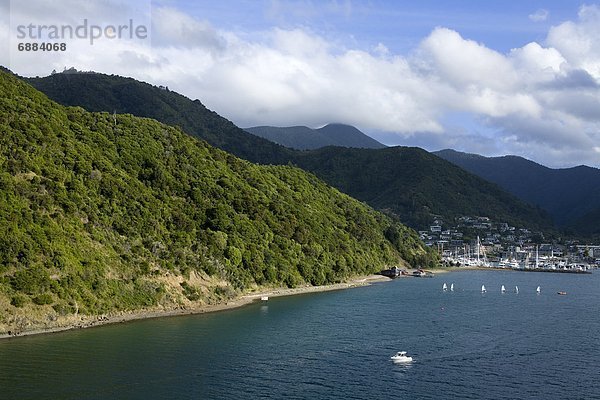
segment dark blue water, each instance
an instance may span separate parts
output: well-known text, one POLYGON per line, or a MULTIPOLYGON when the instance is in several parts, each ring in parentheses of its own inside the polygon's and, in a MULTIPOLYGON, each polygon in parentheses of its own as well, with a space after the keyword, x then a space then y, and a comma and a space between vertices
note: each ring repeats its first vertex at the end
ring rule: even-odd
POLYGON ((158 319, 0 342, 0 398, 7 399, 354 399, 600 399, 600 273, 585 275, 483 271, 466 271, 437 276, 433 279, 404 279, 351 290, 272 299, 266 305, 254 304, 244 308, 215 314, 158 319), (401 349, 415 357, 411 365, 394 365, 388 358, 401 349), (441 292, 443 282, 454 283, 456 292, 441 292), (480 294, 481 283, 486 285, 488 294, 480 294), (507 287, 507 294, 499 293, 502 283, 507 287), (536 296, 535 289, 540 284, 543 293, 536 296), (556 291, 568 291, 566 296, 558 296, 556 291), (519 286, 520 294, 512 293, 515 285, 519 286))

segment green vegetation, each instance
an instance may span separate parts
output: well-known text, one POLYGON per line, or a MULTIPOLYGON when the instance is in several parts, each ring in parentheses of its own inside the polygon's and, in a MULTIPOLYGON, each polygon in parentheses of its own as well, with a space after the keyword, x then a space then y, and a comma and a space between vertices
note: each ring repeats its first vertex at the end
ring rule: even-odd
POLYGON ((311 171, 336 188, 379 209, 398 215, 403 222, 416 227, 428 227, 432 221, 431 214, 439 215, 449 222, 458 217, 466 215, 485 216, 517 226, 523 226, 531 229, 552 230, 552 223, 544 212, 519 200, 493 184, 463 170, 419 148, 395 147, 380 150, 360 149, 345 149, 329 147, 305 153, 297 159, 297 164, 307 170, 311 171))
POLYGON ((80 106, 89 111, 99 112, 103 111, 120 114, 128 113, 140 117, 148 117, 172 126, 178 126, 185 132, 206 141, 213 146, 255 163, 268 164, 287 164, 296 152, 265 139, 249 134, 216 113, 208 109, 198 100, 192 100, 166 88, 161 88, 129 78, 95 73, 59 73, 43 78, 29 78, 27 82, 60 104, 71 106, 80 106))
MULTIPOLYGON (((396 217, 413 228, 426 228, 432 221, 432 214, 440 215, 447 221, 452 221, 456 216, 465 215, 485 216, 532 229, 540 229, 546 232, 552 231, 551 219, 537 208, 526 204, 494 185, 418 148, 399 147, 377 150, 361 149, 328 148, 311 151, 294 151, 245 132, 217 114, 207 109, 197 100, 192 101, 176 93, 128 78, 93 73, 89 74, 55 74, 48 77, 29 79, 30 83, 60 104, 81 106, 91 111, 125 112, 140 116, 153 118, 164 123, 179 126, 186 132, 249 161, 267 164, 294 164, 317 175, 321 179, 340 190, 396 217)), ((338 125, 331 125, 330 129, 338 129, 338 125)), ((335 137, 337 132, 328 132, 335 137)))
POLYGON ((586 214, 582 217, 580 219, 576 220, 567 227, 573 235, 576 233, 588 239, 591 238, 595 242, 600 241, 600 206, 598 208, 586 214))
POLYGON ((0 77, 0 300, 12 307, 49 307, 61 315, 77 312, 92 314, 193 301, 209 302, 258 285, 285 285, 291 287, 306 283, 317 285, 338 282, 354 275, 370 273, 405 261, 420 266, 434 266, 437 257, 423 247, 415 232, 325 184, 312 175, 292 166, 258 166, 237 158, 154 120, 60 106, 15 77, 3 72, 0 77))
POLYGON ((599 222, 600 210, 600 169, 584 166, 556 169, 549 168, 518 156, 487 157, 450 150, 441 150, 435 154, 482 178, 495 183, 524 201, 538 206, 549 214, 557 225, 566 230, 570 236, 584 235, 589 237, 595 233, 600 234, 599 222))

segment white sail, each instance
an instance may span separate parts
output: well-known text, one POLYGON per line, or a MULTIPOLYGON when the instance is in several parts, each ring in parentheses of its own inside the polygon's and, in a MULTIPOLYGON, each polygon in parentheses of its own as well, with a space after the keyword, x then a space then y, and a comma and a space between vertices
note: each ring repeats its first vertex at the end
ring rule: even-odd
POLYGON ((450 290, 453 291, 454 291, 454 286, 453 282, 450 286, 450 290))
POLYGON ((486 291, 485 285, 482 285, 481 290, 482 293, 485 293, 486 291))
POLYGON ((443 291, 446 291, 447 289, 447 285, 445 282, 443 285, 443 291))
POLYGON ((519 290, 518 286, 515 286, 515 293, 518 294, 519 292, 519 290))
POLYGON ((503 294, 506 290, 504 285, 502 285, 501 287, 501 291, 503 294))
POLYGON ((539 295, 541 293, 541 289, 539 285, 536 290, 536 291, 539 295))

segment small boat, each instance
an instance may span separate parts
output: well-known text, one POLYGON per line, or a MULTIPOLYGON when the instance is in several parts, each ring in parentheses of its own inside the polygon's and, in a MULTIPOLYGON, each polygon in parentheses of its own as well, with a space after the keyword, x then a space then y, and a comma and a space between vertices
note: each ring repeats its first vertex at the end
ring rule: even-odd
POLYGON ((259 299, 262 301, 268 301, 269 299, 269 297, 267 296, 263 296, 259 299))
POLYGON ((448 287, 447 289, 447 285, 445 282, 443 285, 443 291, 447 291, 448 287))
POLYGON ((487 291, 484 284, 483 286, 482 284, 481 288, 481 292, 484 293, 488 292, 487 291))
POLYGON ((454 291, 454 285, 453 282, 450 286, 450 291, 454 291))
POLYGON ((518 294, 519 292, 519 290, 518 286, 515 286, 515 293, 518 294))
POLYGON ((501 293, 505 293, 506 291, 505 287, 503 284, 501 287, 501 293))
POLYGON ((390 357, 391 359, 394 363, 406 363, 411 362, 413 361, 412 357, 406 355, 407 351, 399 351, 401 352, 397 352, 394 356, 390 357))
POLYGON ((557 294, 561 295, 565 295, 568 293, 565 291, 558 291, 557 294))
POLYGON ((541 294, 541 289, 539 285, 536 290, 537 295, 538 294, 541 294))

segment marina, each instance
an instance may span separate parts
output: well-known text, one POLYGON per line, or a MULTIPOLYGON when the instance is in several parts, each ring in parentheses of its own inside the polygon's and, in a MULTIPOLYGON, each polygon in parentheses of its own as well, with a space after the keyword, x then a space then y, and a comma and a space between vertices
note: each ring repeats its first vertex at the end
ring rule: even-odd
POLYGON ((526 251, 520 251, 511 253, 508 257, 498 256, 492 258, 487 255, 488 251, 478 237, 475 243, 475 247, 472 252, 470 247, 457 248, 453 251, 448 250, 442 251, 442 264, 446 266, 463 267, 472 267, 498 269, 504 269, 528 272, 543 272, 564 273, 587 274, 600 267, 597 262, 592 263, 582 261, 574 257, 562 256, 556 256, 552 253, 543 255, 539 255, 539 246, 531 247, 526 251))

